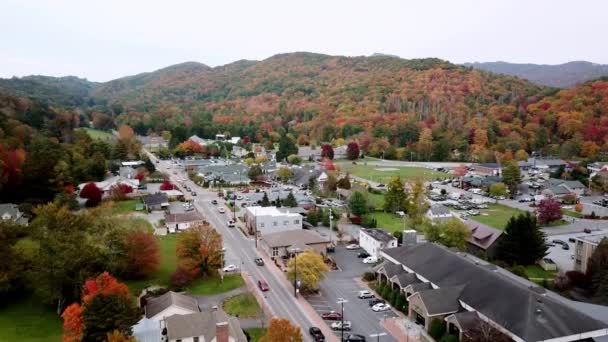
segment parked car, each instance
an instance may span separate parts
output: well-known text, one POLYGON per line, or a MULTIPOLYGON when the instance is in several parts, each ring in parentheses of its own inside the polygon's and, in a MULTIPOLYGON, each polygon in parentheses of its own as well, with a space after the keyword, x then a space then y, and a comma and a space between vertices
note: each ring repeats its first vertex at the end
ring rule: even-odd
POLYGON ((350 331, 352 325, 350 321, 343 321, 345 322, 340 321, 336 321, 331 324, 330 327, 333 330, 342 331, 342 330, 346 331, 350 331))
POLYGON ((571 237, 568 239, 568 241, 573 243, 576 242, 575 238, 571 237))
POLYGON ((230 264, 223 268, 223 271, 227 273, 233 272, 237 270, 237 268, 234 264, 230 264))
POLYGON ((239 195, 235 198, 238 200, 243 200, 243 196, 239 195))
POLYGON ((325 341, 325 337, 322 332, 318 327, 310 327, 309 330, 309 334, 311 335, 315 342, 321 342, 325 341))
POLYGON ((350 250, 359 249, 360 247, 359 245, 355 244, 350 244, 346 246, 346 249, 350 250))
POLYGON ((378 260, 377 258, 373 256, 366 257, 363 261, 364 264, 374 264, 378 262, 378 260))
POLYGON ((229 220, 227 224, 228 227, 230 228, 234 228, 235 226, 235 221, 233 220, 229 220))
POLYGON ((264 266, 264 261, 263 259, 258 257, 259 258, 255 258, 255 261, 254 259, 256 265, 260 266, 264 266))
POLYGON ((358 298, 363 299, 373 298, 375 297, 371 292, 366 290, 363 290, 358 292, 358 298))
POLYGON ((568 244, 567 243, 563 243, 565 244, 562 244, 562 249, 564 250, 568 250, 570 249, 568 244))
POLYGON ((367 252, 359 252, 357 255, 358 258, 366 258, 370 256, 367 252))
POLYGON ((385 301, 379 298, 372 298, 374 299, 370 299, 368 303, 370 307, 372 307, 376 305, 376 304, 385 303, 385 301))
POLYGON ((269 286, 265 280, 258 280, 258 286, 260 289, 260 290, 264 292, 269 291, 269 286))
POLYGON ((378 188, 382 188, 386 187, 386 185, 382 183, 381 183, 377 185, 378 188))
POLYGON ((378 303, 372 307, 372 310, 375 312, 381 312, 385 311, 390 310, 390 305, 385 303, 378 303))
POLYGON ((219 207, 221 208, 218 208, 219 213, 223 213, 221 214, 225 213, 225 209, 223 207, 219 207))
POLYGON ((192 191, 191 194, 193 196, 197 196, 197 193, 194 191, 192 191))
POLYGON ((365 336, 358 334, 350 334, 346 337, 345 341, 348 342, 364 342, 366 341, 365 336))
POLYGON ((590 228, 586 228, 585 227, 584 232, 588 234, 591 233, 591 229, 590 228))
POLYGON ((217 205, 218 203, 219 202, 215 199, 210 202, 214 205, 217 205))
POLYGON ((566 244, 566 242, 562 240, 558 239, 556 239, 552 240, 553 243, 558 244, 566 244))
POLYGON ((340 320, 342 319, 342 315, 340 313, 333 311, 329 311, 331 312, 326 312, 321 314, 321 318, 325 320, 333 320, 335 321, 340 320))

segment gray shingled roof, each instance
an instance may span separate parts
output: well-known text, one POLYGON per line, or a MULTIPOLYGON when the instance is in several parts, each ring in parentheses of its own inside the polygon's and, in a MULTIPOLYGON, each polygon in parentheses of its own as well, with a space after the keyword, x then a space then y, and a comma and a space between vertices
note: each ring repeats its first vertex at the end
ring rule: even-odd
POLYGON ((445 206, 441 204, 435 204, 429 209, 433 215, 446 215, 450 213, 450 210, 445 206))
POLYGON ((436 289, 423 290, 418 292, 419 295, 426 308, 429 315, 434 315, 458 312, 460 309, 459 298, 463 290, 464 286, 456 286, 452 287, 444 287, 436 289))
POLYGON ((322 243, 327 243, 329 242, 327 238, 323 237, 315 231, 305 230, 290 230, 288 231, 266 234, 261 237, 269 247, 285 247, 293 245, 297 242, 303 245, 306 245, 322 243))
POLYGON ((398 261, 440 287, 464 286, 459 299, 482 314, 526 341, 537 341, 589 332, 606 328, 606 325, 548 296, 540 295, 516 280, 475 264, 459 254, 432 243, 426 243, 411 247, 404 247, 388 249, 383 252, 390 258, 398 261))
POLYGON ((473 311, 464 311, 453 314, 445 319, 453 319, 459 326, 462 331, 467 331, 471 329, 476 328, 480 320, 477 312, 473 311))
POLYGON ((184 309, 190 310, 194 312, 199 312, 200 310, 197 302, 194 298, 171 291, 170 291, 158 297, 148 299, 145 309, 145 314, 147 318, 153 317, 159 313, 173 305, 177 306, 184 309))
POLYGON ((376 271, 385 274, 387 277, 389 279, 396 275, 403 273, 407 273, 407 271, 405 271, 401 265, 392 263, 390 262, 385 262, 376 268, 376 271))
POLYGON ((148 206, 153 206, 160 205, 164 203, 168 203, 168 197, 166 193, 158 192, 153 194, 152 194, 142 197, 143 202, 148 206))
POLYGON ((411 284, 418 283, 422 282, 416 277, 417 276, 413 273, 402 273, 395 275, 389 279, 393 282, 395 282, 400 285, 401 289, 411 284))
POLYGON ((467 225, 471 232, 471 234, 467 241, 468 242, 485 250, 486 250, 494 244, 502 234, 502 232, 487 226, 475 223, 474 227, 467 225))
POLYGON ((361 228, 360 230, 364 232, 375 240, 387 243, 397 238, 382 229, 374 228, 361 228))
POLYGON ((203 336, 205 341, 213 341, 216 336, 216 323, 228 322, 229 334, 236 342, 248 342, 240 327, 239 321, 226 315, 223 311, 218 309, 213 311, 207 311, 184 315, 173 315, 165 319, 168 340, 183 339, 196 336, 203 336))

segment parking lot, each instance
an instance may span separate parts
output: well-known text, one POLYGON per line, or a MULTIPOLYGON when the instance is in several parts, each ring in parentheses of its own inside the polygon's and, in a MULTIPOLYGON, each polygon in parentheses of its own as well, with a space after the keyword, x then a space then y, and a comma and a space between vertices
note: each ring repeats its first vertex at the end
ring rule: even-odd
MULTIPOLYGON (((340 270, 328 273, 326 278, 320 285, 320 295, 307 299, 313 307, 319 314, 330 311, 341 312, 341 305, 337 303, 341 297, 348 301, 344 305, 344 320, 352 322, 352 329, 351 333, 361 334, 370 339, 369 335, 380 332, 387 332, 382 328, 380 320, 385 317, 395 317, 396 315, 392 310, 381 312, 373 312, 368 304, 369 299, 361 299, 357 298, 358 292, 366 289, 363 285, 358 282, 364 272, 373 270, 371 266, 362 263, 362 259, 357 258, 356 254, 363 249, 347 250, 342 246, 338 246, 335 253, 330 255, 336 262, 340 270)), ((389 335, 382 337, 382 341, 397 341, 389 335)), ((327 321, 329 326, 332 321, 327 321)), ((345 331, 345 337, 349 333, 345 331)), ((336 334, 340 336, 339 330, 336 334)))

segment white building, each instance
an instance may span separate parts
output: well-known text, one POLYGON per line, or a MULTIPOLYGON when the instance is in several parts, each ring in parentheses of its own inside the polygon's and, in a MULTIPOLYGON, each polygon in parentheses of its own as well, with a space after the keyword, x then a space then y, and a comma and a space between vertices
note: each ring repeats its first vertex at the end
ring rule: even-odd
POLYGON ((394 248, 398 246, 398 240, 393 236, 387 232, 381 229, 371 229, 361 228, 359 231, 359 244, 369 255, 374 257, 379 258, 381 250, 388 248, 394 248))
POLYGON ((429 219, 434 220, 445 220, 449 219, 453 217, 453 215, 449 209, 449 208, 441 204, 436 204, 432 206, 431 206, 427 212, 426 215, 429 219))
POLYGON ((204 223, 204 218, 198 211, 194 210, 190 212, 180 213, 165 213, 165 223, 167 228, 170 233, 174 233, 179 231, 188 229, 195 225, 204 223))
POLYGON ((250 207, 246 207, 244 217, 245 222, 250 234, 254 234, 257 231, 259 235, 263 235, 267 234, 292 230, 298 230, 302 229, 302 222, 303 218, 300 214, 292 213, 282 212, 275 207, 269 207, 254 206, 250 207))

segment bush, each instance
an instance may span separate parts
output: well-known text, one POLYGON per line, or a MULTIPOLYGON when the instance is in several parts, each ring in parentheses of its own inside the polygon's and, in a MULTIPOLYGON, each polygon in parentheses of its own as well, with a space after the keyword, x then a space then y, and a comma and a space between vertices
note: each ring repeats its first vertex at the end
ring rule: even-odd
POLYGON ((377 278, 377 276, 375 272, 365 272, 362 277, 363 280, 366 281, 375 281, 377 278))
POLYGON ((390 296, 389 301, 390 303, 393 307, 397 307, 398 299, 401 297, 400 292, 399 290, 392 290, 390 296))
POLYGON ((182 289, 191 282, 194 278, 192 272, 180 266, 178 266, 176 270, 172 273, 170 278, 170 282, 173 288, 177 290, 182 289))
POLYGON ((406 313, 408 307, 406 297, 405 299, 404 295, 399 294, 396 300, 396 302, 394 306, 396 309, 402 312, 406 313))
POLYGON ((444 335, 440 340, 439 342, 457 342, 459 341, 458 336, 452 335, 444 335))
POLYGON ((510 271, 514 274, 521 277, 525 279, 528 279, 528 276, 527 276, 525 267, 520 265, 515 265, 517 266, 512 267, 510 271))
POLYGON ((583 273, 578 271, 569 271, 565 273, 565 275, 571 285, 575 287, 586 288, 590 285, 588 277, 583 273))
POLYGON ((446 326, 444 322, 442 320, 438 319, 433 319, 431 322, 429 330, 429 334, 436 340, 437 340, 441 339, 444 335, 446 331, 446 326))

